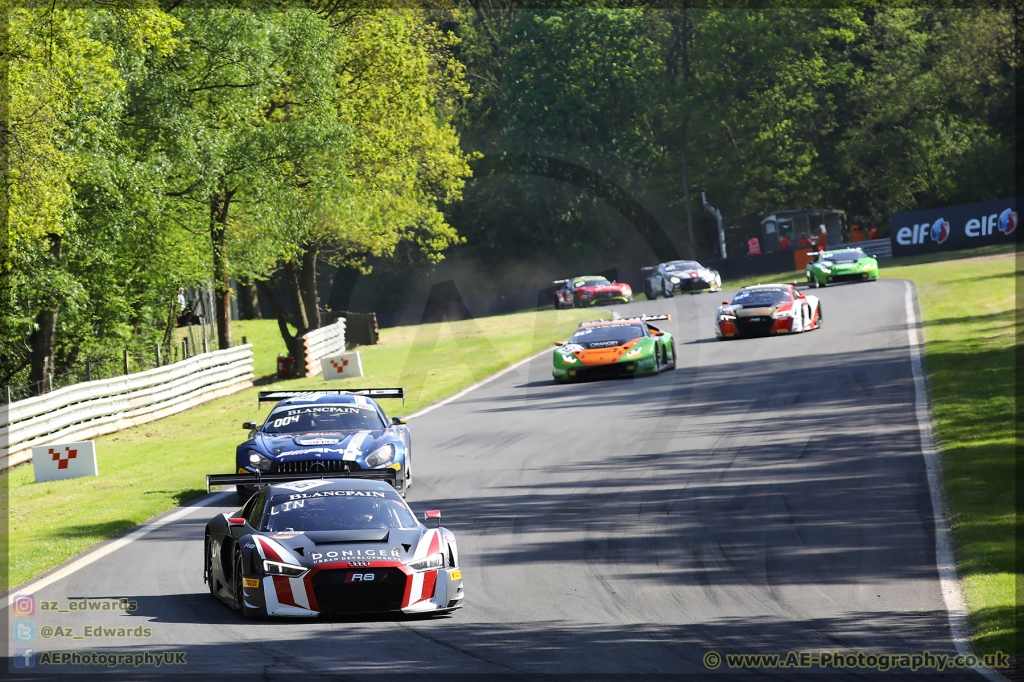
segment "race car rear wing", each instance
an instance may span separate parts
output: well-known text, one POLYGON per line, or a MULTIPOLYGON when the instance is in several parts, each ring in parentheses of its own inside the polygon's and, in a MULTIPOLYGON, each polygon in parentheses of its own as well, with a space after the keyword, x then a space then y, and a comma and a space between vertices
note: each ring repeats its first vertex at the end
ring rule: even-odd
POLYGON ((671 322, 672 319, 670 314, 662 314, 658 315, 641 315, 637 317, 619 318, 615 318, 611 320, 597 320, 580 322, 579 326, 601 322, 620 322, 641 321, 645 322, 660 321, 666 321, 671 322))
POLYGON ((323 479, 346 479, 351 478, 386 481, 396 489, 398 472, 393 469, 382 469, 369 471, 361 470, 350 472, 311 473, 265 474, 214 474, 206 476, 206 490, 208 494, 213 486, 248 485, 254 485, 260 487, 275 483, 279 483, 323 479))
POLYGON ((303 396, 330 395, 361 395, 373 398, 387 398, 402 399, 404 405, 404 388, 353 388, 351 389, 339 389, 307 390, 259 392, 258 399, 259 404, 266 402, 278 402, 285 399, 303 396))

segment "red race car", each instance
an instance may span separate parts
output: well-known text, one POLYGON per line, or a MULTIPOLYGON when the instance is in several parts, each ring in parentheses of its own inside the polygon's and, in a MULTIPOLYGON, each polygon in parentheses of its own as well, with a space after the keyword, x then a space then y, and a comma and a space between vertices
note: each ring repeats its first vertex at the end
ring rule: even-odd
POLYGON ((552 283, 563 286, 554 292, 554 304, 556 309, 575 308, 582 308, 619 303, 628 303, 633 301, 633 294, 631 288, 628 284, 611 281, 601 276, 584 276, 565 280, 558 280, 552 283))
POLYGON ((803 294, 797 287, 787 284, 769 284, 746 287, 738 292, 731 303, 725 300, 716 313, 716 336, 720 339, 754 336, 761 336, 803 332, 820 328, 823 321, 821 303, 817 297, 803 294))

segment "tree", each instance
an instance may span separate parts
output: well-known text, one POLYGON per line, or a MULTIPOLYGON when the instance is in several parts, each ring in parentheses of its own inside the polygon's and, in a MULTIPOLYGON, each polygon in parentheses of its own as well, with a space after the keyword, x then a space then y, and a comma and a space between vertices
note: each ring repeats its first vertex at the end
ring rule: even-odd
POLYGON ((469 169, 457 136, 449 122, 454 101, 465 93, 460 66, 449 55, 450 37, 439 31, 421 12, 408 10, 393 12, 368 12, 349 21, 332 23, 329 50, 332 62, 331 117, 350 131, 350 146, 339 159, 337 172, 323 173, 323 161, 307 153, 292 160, 294 173, 304 181, 295 184, 285 249, 281 255, 295 333, 289 332, 285 310, 264 280, 257 284, 274 309, 282 335, 295 358, 304 363, 297 338, 320 325, 316 280, 317 265, 321 256, 353 267, 365 267, 366 257, 393 254, 399 242, 410 242, 429 258, 439 259, 445 248, 459 240, 455 232, 446 222, 437 204, 457 200, 469 169))
MULTIPOLYGON (((123 161, 125 149, 121 119, 128 82, 137 75, 136 66, 155 54, 172 50, 175 22, 162 12, 152 10, 124 13, 52 9, 11 10, 9 142, 9 242, 2 268, 11 301, 0 334, 0 379, 9 384, 31 367, 28 378, 34 390, 45 391, 54 372, 68 369, 79 358, 114 343, 125 348, 131 335, 121 323, 126 309, 148 326, 144 264, 162 258, 163 250, 134 251, 136 221, 145 219, 143 196, 152 195, 153 187, 139 177, 145 174, 139 166, 123 161), (115 287, 95 282, 91 263, 128 275, 114 277, 115 287), (125 222, 107 222, 116 214, 125 222)), ((176 276, 180 270, 173 267, 162 272, 176 276)))

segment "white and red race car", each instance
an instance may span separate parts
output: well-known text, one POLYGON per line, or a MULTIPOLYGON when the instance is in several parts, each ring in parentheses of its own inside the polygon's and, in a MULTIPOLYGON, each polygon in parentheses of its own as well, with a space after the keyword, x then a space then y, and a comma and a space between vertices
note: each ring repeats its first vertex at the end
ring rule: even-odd
POLYGON ((820 328, 823 321, 821 302, 817 297, 803 294, 797 287, 787 284, 769 284, 746 287, 738 292, 731 302, 725 301, 716 311, 716 336, 722 340, 732 338, 797 333, 820 328))

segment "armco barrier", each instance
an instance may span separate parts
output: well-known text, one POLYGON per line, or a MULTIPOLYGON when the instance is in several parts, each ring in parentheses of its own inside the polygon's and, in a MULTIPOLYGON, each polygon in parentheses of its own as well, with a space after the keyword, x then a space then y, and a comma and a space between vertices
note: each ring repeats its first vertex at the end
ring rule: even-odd
POLYGON ((311 377, 319 375, 322 371, 320 359, 326 357, 336 355, 345 351, 345 335, 346 327, 344 318, 339 318, 336 322, 309 332, 301 337, 305 348, 305 360, 304 377, 311 377))
POLYGON ((42 395, 0 406, 0 469, 5 469, 30 460, 32 446, 71 440, 86 440, 165 417, 251 386, 254 374, 252 344, 202 354, 155 369, 119 377, 76 384, 42 395))

